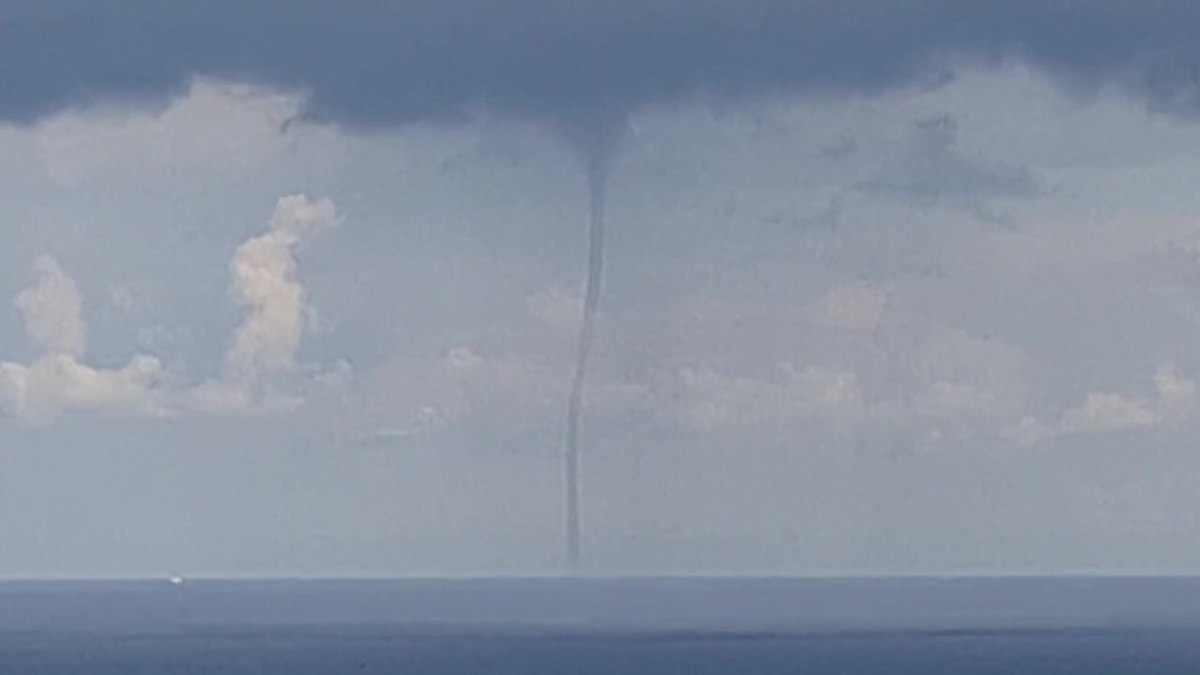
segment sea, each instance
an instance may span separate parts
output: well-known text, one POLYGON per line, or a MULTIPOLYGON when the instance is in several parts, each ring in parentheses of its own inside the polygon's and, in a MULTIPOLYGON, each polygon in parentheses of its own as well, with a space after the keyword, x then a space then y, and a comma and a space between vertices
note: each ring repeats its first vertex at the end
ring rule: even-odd
POLYGON ((920 675, 1149 674, 1200 675, 1200 578, 1061 577, 1053 578, 823 578, 819 579, 709 578, 559 578, 234 581, 230 580, 0 581, 0 672, 24 675, 251 674, 378 673, 460 675, 744 675, 765 674, 920 675))

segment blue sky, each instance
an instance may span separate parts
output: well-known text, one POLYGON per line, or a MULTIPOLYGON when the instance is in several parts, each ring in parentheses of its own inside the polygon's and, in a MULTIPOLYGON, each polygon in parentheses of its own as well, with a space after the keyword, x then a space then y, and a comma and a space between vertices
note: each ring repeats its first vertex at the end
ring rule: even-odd
POLYGON ((0 313, 0 430, 7 468, 0 477, 0 574, 18 575, 479 573, 556 571, 561 567, 559 457, 586 255, 587 189, 582 152, 599 139, 608 149, 608 270, 585 421, 585 564, 588 571, 792 573, 1142 571, 1197 572, 1196 469, 1199 277, 1195 47, 1183 32, 1197 11, 1188 3, 740 3, 524 2, 299 4, 284 15, 265 4, 33 3, 0 9, 0 296, 12 299, 0 313))

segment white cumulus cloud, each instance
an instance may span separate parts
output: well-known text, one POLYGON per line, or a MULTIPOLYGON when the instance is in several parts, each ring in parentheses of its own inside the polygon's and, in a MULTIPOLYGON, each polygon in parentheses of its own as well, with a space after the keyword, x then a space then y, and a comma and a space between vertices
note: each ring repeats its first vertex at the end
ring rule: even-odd
MULTIPOLYGON (((35 262, 37 277, 33 285, 18 294, 14 304, 25 323, 26 334, 41 355, 29 365, 0 360, 0 412, 13 417, 45 418, 75 411, 138 415, 165 415, 193 412, 216 414, 293 410, 303 402, 303 389, 330 380, 327 373, 297 367, 296 356, 310 314, 305 291, 296 276, 296 252, 307 240, 336 223, 333 202, 294 195, 280 199, 265 234, 252 238, 237 248, 230 266, 233 296, 247 313, 232 339, 221 375, 189 388, 174 386, 157 357, 137 353, 123 368, 101 368, 84 362, 87 334, 79 288, 54 259, 45 255, 35 262), (273 376, 294 380, 276 388, 273 376)), ((164 327, 148 327, 148 335, 165 331, 164 327)))
POLYGON ((9 416, 43 418, 66 412, 99 412, 114 411, 135 414, 158 414, 162 411, 156 399, 156 386, 163 377, 163 368, 156 358, 138 353, 126 366, 119 368, 95 368, 81 361, 86 348, 87 329, 82 317, 82 299, 78 287, 53 258, 43 255, 35 263, 37 278, 33 285, 19 293, 14 303, 25 323, 26 334, 41 354, 31 365, 0 361, 0 411, 9 416))
POLYGON ((48 256, 42 256, 36 262, 37 281, 34 285, 20 292, 14 303, 24 321, 26 334, 36 347, 45 353, 70 355, 76 357, 82 356, 86 345, 87 333, 81 313, 82 305, 81 295, 75 282, 65 274, 56 260, 48 256))
POLYGON ((309 313, 305 290, 296 277, 296 251, 314 236, 336 225, 335 206, 329 199, 314 200, 302 195, 292 195, 280 199, 271 218, 268 232, 240 244, 231 262, 232 292, 235 299, 248 312, 225 356, 226 375, 243 378, 263 373, 285 371, 293 367, 309 313))

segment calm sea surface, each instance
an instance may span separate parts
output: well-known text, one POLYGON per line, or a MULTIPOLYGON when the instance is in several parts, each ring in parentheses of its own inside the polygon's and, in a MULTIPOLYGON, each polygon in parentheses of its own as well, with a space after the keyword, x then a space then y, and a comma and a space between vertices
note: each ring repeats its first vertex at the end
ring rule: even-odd
POLYGON ((294 581, 280 582, 189 581, 0 583, 0 673, 35 674, 243 673, 590 674, 618 675, 809 673, 936 675, 941 674, 1200 674, 1200 579, 993 579, 747 580, 743 579, 294 581))

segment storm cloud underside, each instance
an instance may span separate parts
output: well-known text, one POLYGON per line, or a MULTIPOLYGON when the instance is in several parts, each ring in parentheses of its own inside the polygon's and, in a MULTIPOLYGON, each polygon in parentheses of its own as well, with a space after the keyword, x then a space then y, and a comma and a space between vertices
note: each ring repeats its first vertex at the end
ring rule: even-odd
POLYGON ((794 91, 871 92, 919 79, 934 84, 950 72, 948 57, 972 60, 1027 59, 1082 90, 1101 82, 1115 80, 1162 109, 1188 113, 1200 110, 1196 74, 1200 51, 1190 28, 1200 23, 1200 7, 1184 0, 1137 3, 1027 0, 966 2, 951 0, 884 1, 680 0, 516 0, 501 3, 478 0, 412 0, 395 4, 355 0, 336 4, 303 0, 279 11, 276 2, 185 2, 49 0, 37 3, 9 3, 0 12, 0 118, 28 122, 60 109, 100 99, 159 101, 182 92, 196 74, 309 91, 308 117, 365 127, 462 118, 470 105, 549 121, 591 114, 598 108, 631 110, 696 94, 720 101, 794 91))

